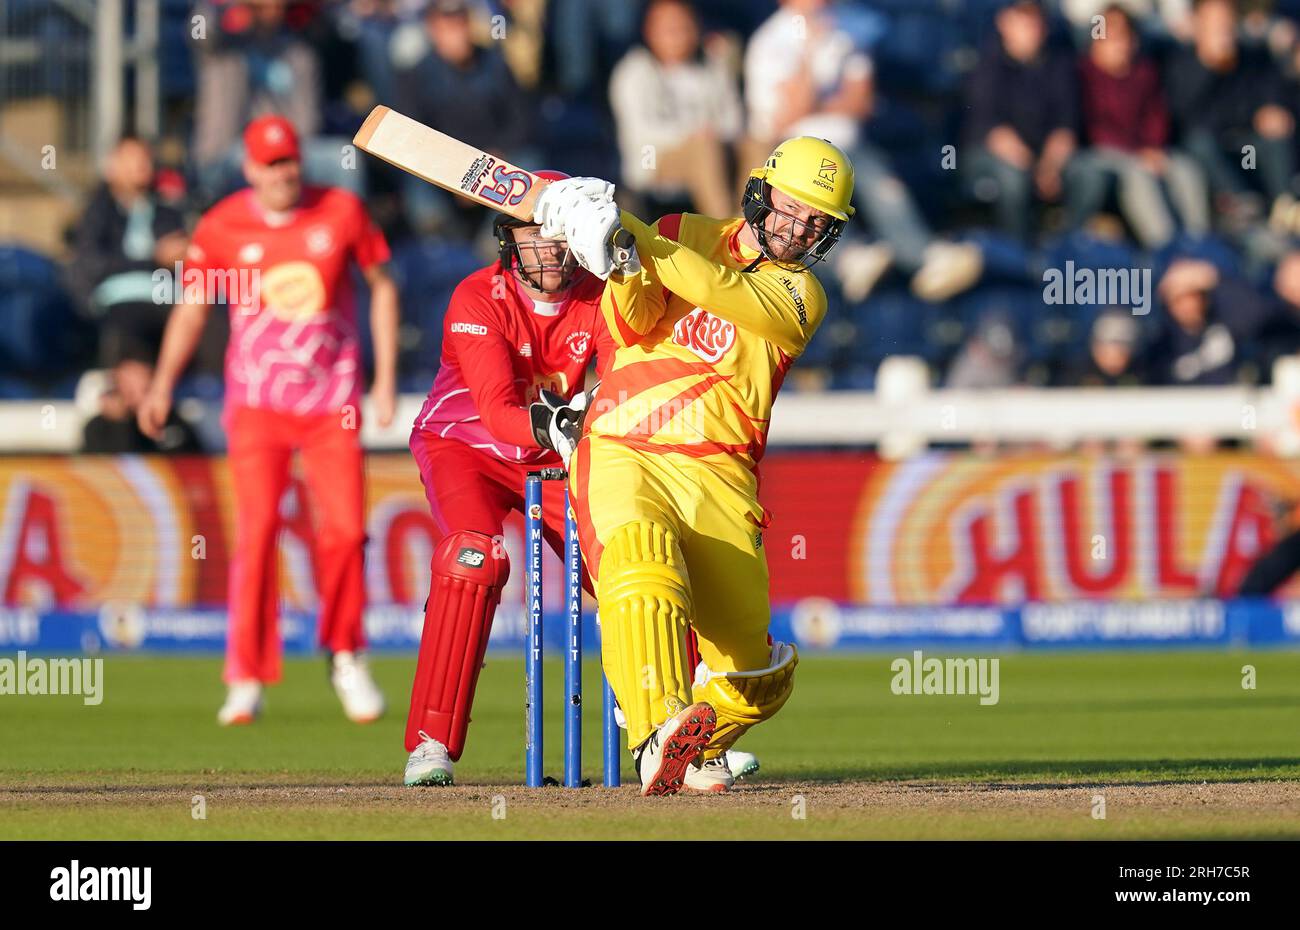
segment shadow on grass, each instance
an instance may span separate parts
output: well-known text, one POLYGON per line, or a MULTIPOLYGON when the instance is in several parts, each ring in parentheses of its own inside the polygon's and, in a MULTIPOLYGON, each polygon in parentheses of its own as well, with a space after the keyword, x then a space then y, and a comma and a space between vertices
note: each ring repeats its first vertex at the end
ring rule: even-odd
POLYGON ((824 783, 849 781, 866 782, 910 781, 923 782, 982 782, 992 787, 1002 783, 1008 788, 1073 788, 1121 784, 1137 786, 1171 785, 1197 781, 1253 781, 1300 780, 1300 757, 1261 757, 1257 758, 1214 759, 1005 760, 986 763, 957 762, 936 764, 827 767, 817 772, 797 772, 775 776, 759 775, 761 781, 779 783, 801 782, 824 783))

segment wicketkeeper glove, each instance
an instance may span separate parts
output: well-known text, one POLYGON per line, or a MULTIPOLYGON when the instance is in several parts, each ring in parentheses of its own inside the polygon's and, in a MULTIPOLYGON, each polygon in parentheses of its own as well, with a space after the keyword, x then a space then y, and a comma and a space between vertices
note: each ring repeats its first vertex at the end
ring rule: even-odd
POLYGON ((568 402, 550 390, 541 390, 538 401, 529 405, 529 413, 534 436, 540 446, 558 453, 567 469, 569 460, 581 437, 583 418, 590 399, 596 393, 594 388, 590 393, 581 392, 568 402))

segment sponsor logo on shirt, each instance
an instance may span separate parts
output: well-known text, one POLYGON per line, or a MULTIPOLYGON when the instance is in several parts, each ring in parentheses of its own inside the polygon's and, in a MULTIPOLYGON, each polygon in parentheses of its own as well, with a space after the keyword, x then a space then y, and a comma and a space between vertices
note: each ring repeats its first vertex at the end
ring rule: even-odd
POLYGON ((486 325, 463 322, 453 322, 450 327, 451 333, 462 333, 481 336, 487 334, 488 330, 486 325))
POLYGON ((698 307, 677 323, 674 329, 673 341, 710 363, 717 363, 735 343, 737 334, 735 325, 698 307))
POLYGON ((791 296, 794 303, 798 319, 801 324, 807 324, 808 320, 804 301, 798 288, 788 276, 782 275, 780 279, 783 285, 791 296))
POLYGON ((532 347, 530 342, 524 342, 521 347, 520 345, 519 352, 520 357, 532 357, 532 347))
POLYGON ((580 362, 585 359, 590 349, 591 335, 586 331, 576 331, 567 337, 566 344, 568 351, 573 359, 580 362))

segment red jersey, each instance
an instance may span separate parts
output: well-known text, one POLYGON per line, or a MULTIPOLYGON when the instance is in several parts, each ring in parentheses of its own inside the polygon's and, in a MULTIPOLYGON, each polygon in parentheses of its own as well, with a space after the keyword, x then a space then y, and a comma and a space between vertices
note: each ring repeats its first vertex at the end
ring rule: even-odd
MULTIPOLYGON (((197 269, 211 282, 227 281, 222 295, 229 305, 231 334, 226 354, 226 404, 305 414, 337 413, 345 405, 359 403, 361 364, 354 298, 348 272, 350 260, 364 270, 390 259, 389 247, 357 196, 341 189, 304 186, 299 205, 284 214, 269 214, 258 202, 251 188, 239 191, 218 202, 200 219, 187 253, 185 276, 187 288, 197 269)), ((206 286, 204 300, 214 300, 213 286, 206 286)))
POLYGON ((552 304, 532 299, 512 274, 495 263, 468 276, 454 291, 444 318, 441 363, 432 387, 413 429, 464 442, 512 462, 535 463, 555 461, 555 454, 536 445, 527 408, 545 388, 569 399, 582 389, 586 369, 594 354, 602 372, 613 355, 614 343, 602 318, 600 306, 603 282, 581 270, 561 301, 552 304))

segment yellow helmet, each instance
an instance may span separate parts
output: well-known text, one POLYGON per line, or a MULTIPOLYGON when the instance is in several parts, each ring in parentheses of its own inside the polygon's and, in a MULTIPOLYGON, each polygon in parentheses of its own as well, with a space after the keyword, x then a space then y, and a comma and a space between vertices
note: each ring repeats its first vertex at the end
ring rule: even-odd
POLYGON ((750 177, 758 179, 816 209, 840 220, 847 220, 855 213, 851 203, 854 185, 854 168, 845 152, 828 141, 809 136, 801 136, 787 140, 776 147, 766 160, 764 166, 751 172, 750 177))
POLYGON ((755 231, 764 257, 784 266, 807 267, 823 259, 839 239, 845 224, 855 212, 851 202, 854 185, 854 171, 850 159, 840 148, 825 140, 807 136, 788 139, 776 147, 761 168, 752 170, 744 192, 743 211, 745 219, 755 231), (766 220, 773 211, 769 188, 773 188, 831 217, 831 224, 818 241, 797 259, 776 260, 768 239, 766 220))

